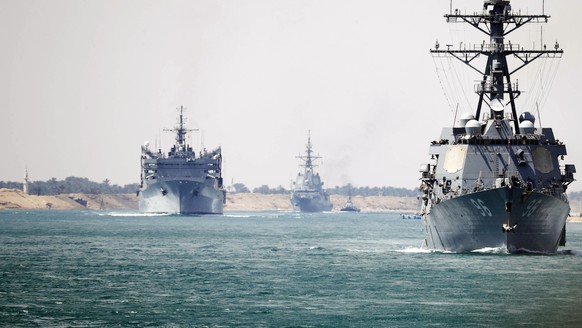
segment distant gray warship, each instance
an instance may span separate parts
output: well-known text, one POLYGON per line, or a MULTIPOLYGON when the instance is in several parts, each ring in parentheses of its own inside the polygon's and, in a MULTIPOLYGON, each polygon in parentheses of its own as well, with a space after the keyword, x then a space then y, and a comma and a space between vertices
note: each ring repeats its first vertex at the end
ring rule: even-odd
POLYGON ((332 204, 327 193, 322 187, 324 183, 322 182, 318 173, 314 173, 313 169, 317 166, 313 162, 321 157, 312 155, 312 145, 310 139, 310 135, 308 135, 308 142, 306 146, 306 156, 296 156, 304 162, 304 164, 300 166, 305 170, 299 173, 293 185, 293 189, 291 193, 291 201, 294 209, 303 212, 314 212, 331 211, 332 207, 332 204))
POLYGON ((538 58, 560 58, 563 53, 556 42, 554 49, 524 50, 524 46, 505 41, 505 36, 529 22, 543 23, 548 21, 548 15, 524 15, 511 9, 510 1, 486 0, 482 11, 466 15, 456 11, 444 16, 448 22, 463 22, 468 23, 489 36, 488 42, 455 50, 450 46, 440 50, 438 42, 431 52, 434 56, 447 56, 457 59, 483 75, 475 89, 479 98, 475 114, 464 114, 459 121, 459 126, 444 128, 439 139, 431 143, 430 150, 431 162, 421 167, 422 213, 426 244, 430 249, 460 252, 486 248, 505 248, 510 252, 528 252, 555 253, 559 246, 565 245, 566 220, 570 209, 565 192, 569 184, 574 181, 575 166, 561 163, 567 148, 555 137, 551 128, 534 128, 535 118, 529 111, 517 116, 515 100, 522 93, 510 79, 512 74, 538 58), (475 68, 472 61, 482 55, 488 60, 484 71, 475 68), (519 59, 519 66, 511 71, 508 66, 507 57, 519 59))
POLYGON ((142 146, 141 163, 141 184, 138 192, 139 198, 139 211, 149 213, 198 214, 222 214, 225 198, 225 193, 221 173, 222 156, 220 147, 209 152, 204 149, 197 157, 191 145, 186 144, 185 137, 189 130, 184 127, 183 110, 181 106, 178 124, 172 131, 176 133, 176 142, 167 154, 162 153, 161 149, 154 153, 150 150, 147 142, 142 146))

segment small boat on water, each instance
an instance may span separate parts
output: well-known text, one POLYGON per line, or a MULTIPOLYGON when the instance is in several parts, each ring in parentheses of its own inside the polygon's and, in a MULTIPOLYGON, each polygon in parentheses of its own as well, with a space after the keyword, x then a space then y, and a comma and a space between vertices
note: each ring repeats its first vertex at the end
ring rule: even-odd
POLYGON ((421 216, 417 214, 413 215, 408 215, 402 214, 402 219, 411 220, 421 220, 422 218, 421 216))
POLYGON ((360 212, 360 209, 354 206, 354 205, 351 199, 351 192, 349 196, 349 197, 344 207, 340 209, 340 211, 347 212, 360 212))

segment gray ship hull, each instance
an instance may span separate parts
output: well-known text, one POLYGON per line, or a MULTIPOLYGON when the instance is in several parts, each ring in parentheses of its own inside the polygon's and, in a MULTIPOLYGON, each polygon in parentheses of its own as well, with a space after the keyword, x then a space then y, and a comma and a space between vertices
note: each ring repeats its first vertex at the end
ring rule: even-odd
POLYGON ((224 193, 210 185, 200 182, 189 180, 170 180, 148 184, 147 188, 140 190, 139 197, 139 208, 140 212, 153 213, 190 214, 222 214, 224 203, 224 193))
POLYGON ((304 212, 316 212, 331 211, 333 206, 327 197, 318 192, 300 191, 296 191, 292 193, 291 199, 294 210, 304 212))
POLYGON ((423 217, 426 243, 430 249, 458 252, 462 252, 486 248, 506 247, 509 252, 528 252, 555 253, 559 245, 570 208, 566 202, 552 196, 535 192, 525 193, 524 189, 503 187, 495 189, 473 193, 446 200, 434 205, 429 213, 423 217), (506 233, 502 228, 503 224, 508 222, 507 202, 511 202, 511 211, 509 215, 509 226, 517 225, 516 230, 506 233))

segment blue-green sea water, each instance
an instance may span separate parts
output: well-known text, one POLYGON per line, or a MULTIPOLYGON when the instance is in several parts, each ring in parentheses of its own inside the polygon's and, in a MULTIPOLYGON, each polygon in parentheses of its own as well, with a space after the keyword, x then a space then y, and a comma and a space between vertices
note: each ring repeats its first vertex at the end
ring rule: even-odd
POLYGON ((11 327, 372 327, 514 327, 519 326, 582 327, 582 223, 568 223, 567 228, 567 246, 556 255, 511 255, 498 248, 463 254, 431 252, 423 248, 422 222, 403 218, 397 214, 336 213, 306 214, 283 212, 260 212, 228 213, 223 216, 145 216, 128 212, 67 211, 0 211, 0 326, 11 327))

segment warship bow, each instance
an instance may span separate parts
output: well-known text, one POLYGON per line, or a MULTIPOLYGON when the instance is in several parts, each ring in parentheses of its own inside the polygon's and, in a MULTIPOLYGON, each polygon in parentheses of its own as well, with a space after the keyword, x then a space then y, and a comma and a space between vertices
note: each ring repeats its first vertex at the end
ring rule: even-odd
POLYGON ((463 114, 455 126, 443 128, 440 138, 430 144, 430 163, 421 166, 422 213, 426 245, 429 249, 461 252, 487 248, 505 248, 510 252, 528 252, 555 253, 559 246, 565 245, 566 222, 570 209, 565 192, 569 184, 574 181, 575 165, 562 163, 567 151, 564 143, 555 138, 553 129, 535 126, 536 117, 527 109, 518 116, 515 102, 522 92, 510 76, 535 60, 560 58, 563 52, 557 43, 549 49, 545 45, 536 50, 527 50, 521 45, 506 40, 507 35, 528 23, 546 23, 549 15, 524 15, 513 10, 509 1, 485 0, 482 11, 463 15, 457 10, 445 16, 447 22, 468 24, 487 35, 490 39, 475 45, 465 45, 458 49, 448 45, 443 50, 437 42, 431 52, 434 57, 446 57, 458 60, 480 74, 482 78, 475 87, 478 100, 475 112, 463 114), (485 70, 479 70, 475 65, 475 58, 486 58, 485 70), (510 69, 507 58, 517 59, 517 67, 510 69))
POLYGON ((190 145, 186 143, 186 135, 190 130, 185 128, 183 113, 183 107, 181 107, 177 126, 173 129, 165 131, 176 132, 176 141, 167 154, 163 153, 160 148, 156 153, 150 150, 148 141, 142 146, 141 163, 141 182, 138 192, 139 211, 150 213, 192 214, 222 214, 225 198, 225 191, 223 187, 222 170, 222 155, 220 146, 211 152, 204 149, 197 154, 190 145))

